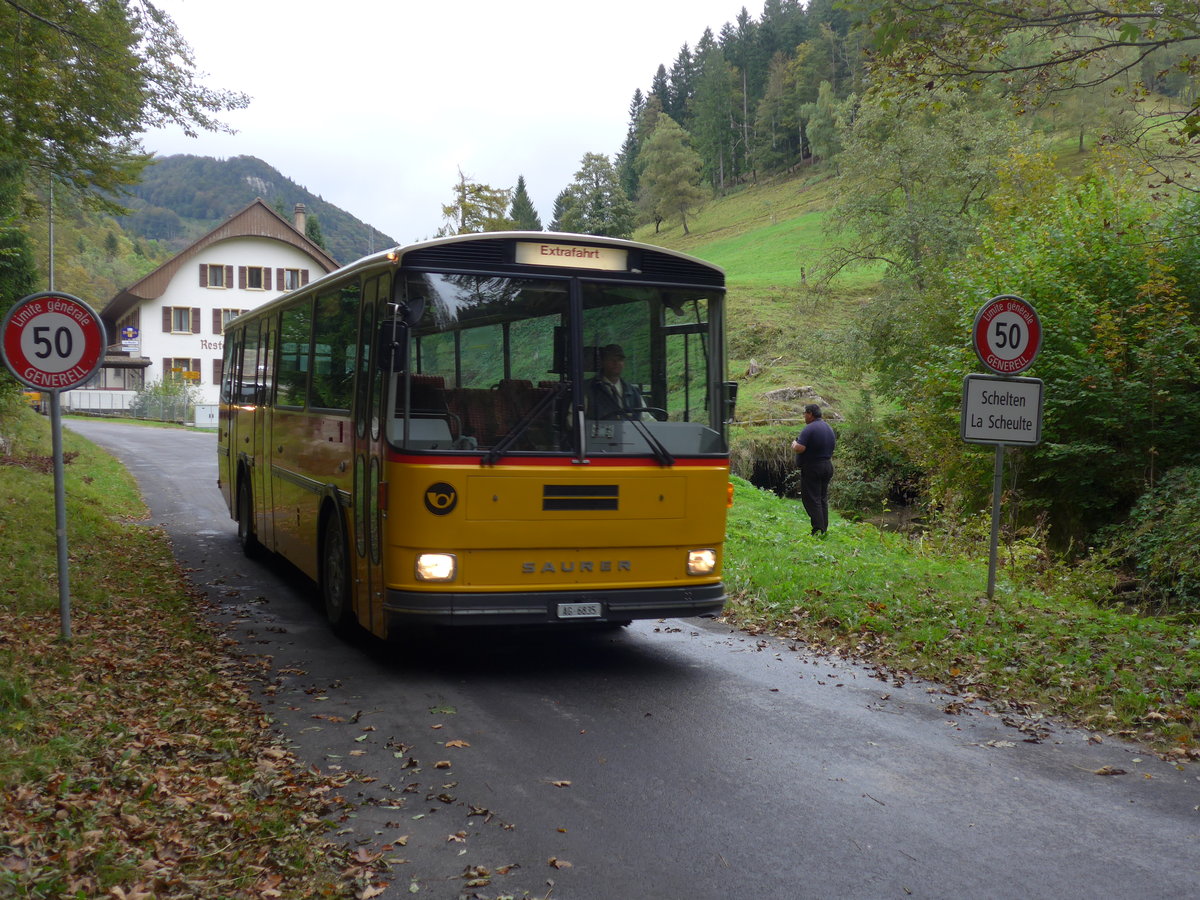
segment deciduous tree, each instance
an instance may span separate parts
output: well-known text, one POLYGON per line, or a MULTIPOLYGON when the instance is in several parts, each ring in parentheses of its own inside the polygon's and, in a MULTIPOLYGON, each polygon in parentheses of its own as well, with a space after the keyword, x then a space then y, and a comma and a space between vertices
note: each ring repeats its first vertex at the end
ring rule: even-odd
POLYGON ((701 174, 702 162, 699 156, 689 145, 686 133, 670 116, 659 117, 658 125, 642 150, 641 158, 644 162, 641 205, 656 223, 656 233, 661 219, 678 215, 685 235, 689 233, 687 216, 706 199, 706 193, 701 186, 701 174))
POLYGON ((972 242, 981 207, 995 181, 998 163, 1006 157, 1015 138, 1007 124, 995 123, 991 116, 959 91, 940 92, 938 112, 918 102, 862 103, 850 128, 844 132, 838 195, 832 216, 843 240, 831 255, 829 272, 860 262, 883 263, 892 279, 903 278, 919 289, 927 271, 936 271, 972 242))
POLYGON ((931 478, 936 498, 969 497, 975 509, 986 505, 988 459, 962 453, 957 411, 963 375, 979 368, 964 340, 975 312, 990 295, 1017 293, 1037 309, 1042 326, 1042 350, 1029 374, 1046 382, 1042 445, 1024 450, 1011 463, 1020 466, 1026 515, 1046 514, 1060 541, 1088 539, 1097 527, 1122 519, 1137 498, 1171 467, 1196 464, 1196 422, 1200 415, 1200 308, 1193 293, 1200 265, 1193 256, 1197 199, 1188 193, 1177 210, 1151 200, 1129 174, 1128 160, 1103 158, 1081 185, 1054 179, 1051 162, 1032 155, 1013 159, 990 203, 992 212, 975 248, 946 270, 943 304, 954 309, 954 328, 925 331, 925 341, 910 354, 905 394, 912 414, 903 426, 931 478))
POLYGON ((1172 71, 1194 79, 1200 51, 1200 7, 1192 0, 1084 0, 1065 4, 1015 0, 991 3, 974 0, 857 0, 855 6, 868 24, 874 39, 875 90, 892 93, 900 89, 920 94, 948 80, 973 85, 998 80, 1021 106, 1037 105, 1060 92, 1103 85, 1130 100, 1145 116, 1145 126, 1125 135, 1128 142, 1159 163, 1171 158, 1193 161, 1200 159, 1200 104, 1193 92, 1182 105, 1145 104, 1149 90, 1172 71), (1154 57, 1166 61, 1167 68, 1155 68, 1152 81, 1146 80, 1143 64, 1154 57), (1170 131, 1170 146, 1155 140, 1158 130, 1170 131))
POLYGON ((634 208, 619 183, 614 169, 607 155, 586 152, 572 182, 566 190, 561 224, 566 231, 613 237, 627 237, 632 233, 634 225, 634 208))
POLYGON ((199 82, 192 52, 170 17, 146 0, 0 0, 0 80, 0 158, 21 161, 41 185, 51 177, 75 191, 99 198, 93 191, 114 192, 131 183, 147 160, 135 137, 147 129, 172 123, 192 135, 201 130, 232 131, 218 117, 221 112, 246 106, 250 99, 243 94, 209 89, 199 82))
POLYGON ((444 224, 437 233, 439 237, 461 234, 510 230, 513 224, 506 214, 510 200, 510 191, 475 182, 459 169, 459 180, 454 189, 455 197, 453 202, 442 206, 444 224))

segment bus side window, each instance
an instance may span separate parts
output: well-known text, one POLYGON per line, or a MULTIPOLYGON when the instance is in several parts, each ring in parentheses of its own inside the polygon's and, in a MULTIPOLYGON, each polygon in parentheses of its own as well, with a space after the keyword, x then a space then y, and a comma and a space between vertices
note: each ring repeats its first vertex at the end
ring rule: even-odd
POLYGON ((256 321, 243 330, 242 358, 239 373, 240 379, 237 391, 237 402, 243 405, 257 405, 259 401, 258 380, 260 364, 259 359, 259 350, 260 322, 256 321))

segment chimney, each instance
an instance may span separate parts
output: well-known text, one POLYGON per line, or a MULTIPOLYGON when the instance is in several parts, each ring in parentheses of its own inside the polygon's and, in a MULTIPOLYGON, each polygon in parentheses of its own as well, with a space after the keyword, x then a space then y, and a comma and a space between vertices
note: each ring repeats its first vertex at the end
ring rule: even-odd
POLYGON ((296 230, 302 234, 306 234, 306 209, 304 203, 296 203, 294 209, 294 226, 296 230))

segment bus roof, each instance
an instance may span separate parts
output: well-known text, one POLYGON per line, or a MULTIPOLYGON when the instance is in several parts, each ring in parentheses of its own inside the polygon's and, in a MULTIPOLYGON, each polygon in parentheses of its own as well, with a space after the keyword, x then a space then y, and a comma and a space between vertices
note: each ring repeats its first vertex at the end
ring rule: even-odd
MULTIPOLYGON (((618 238, 562 232, 530 231, 507 231, 462 234, 425 240, 406 245, 400 245, 368 255, 326 274, 297 290, 282 295, 243 315, 247 317, 270 311, 298 293, 310 293, 320 290, 324 285, 337 282, 358 271, 374 269, 385 262, 397 267, 403 266, 407 258, 425 251, 452 250, 461 245, 476 243, 528 242, 552 245, 597 246, 654 254, 706 272, 709 278, 716 280, 723 286, 724 270, 719 266, 688 254, 646 243, 618 238)), ((564 263, 562 270, 577 268, 564 263)), ((597 271, 592 269, 577 269, 591 273, 597 271)))

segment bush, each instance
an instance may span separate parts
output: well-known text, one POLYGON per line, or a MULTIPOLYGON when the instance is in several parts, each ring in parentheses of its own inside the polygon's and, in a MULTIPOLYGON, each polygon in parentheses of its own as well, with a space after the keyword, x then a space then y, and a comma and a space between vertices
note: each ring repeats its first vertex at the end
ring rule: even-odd
POLYGON ((1195 550, 1200 544, 1200 467, 1188 466, 1171 469, 1157 486, 1139 499, 1125 524, 1118 529, 1111 529, 1108 546, 1114 557, 1136 576, 1142 600, 1176 611, 1200 611, 1200 554, 1195 550))
POLYGON ((198 389, 190 382, 171 374, 158 381, 149 383, 139 391, 130 403, 129 412, 132 417, 178 422, 188 422, 194 418, 194 407, 198 399, 198 389))
POLYGON ((871 513, 895 506, 906 506, 916 502, 920 494, 921 473, 887 437, 876 420, 869 415, 860 421, 844 423, 837 428, 838 441, 834 459, 836 472, 830 487, 830 501, 839 511, 871 513))

